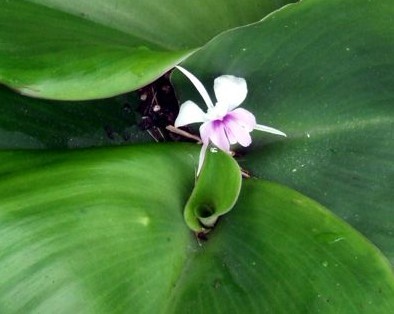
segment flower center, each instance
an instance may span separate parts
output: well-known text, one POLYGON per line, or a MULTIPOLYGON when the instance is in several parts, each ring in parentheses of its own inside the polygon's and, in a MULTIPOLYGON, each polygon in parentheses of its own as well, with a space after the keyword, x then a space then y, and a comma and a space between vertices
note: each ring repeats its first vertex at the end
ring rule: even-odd
POLYGON ((214 107, 213 108, 209 108, 207 112, 207 117, 208 115, 209 120, 223 120, 227 114, 228 113, 228 109, 226 105, 224 105, 221 103, 216 103, 214 107))

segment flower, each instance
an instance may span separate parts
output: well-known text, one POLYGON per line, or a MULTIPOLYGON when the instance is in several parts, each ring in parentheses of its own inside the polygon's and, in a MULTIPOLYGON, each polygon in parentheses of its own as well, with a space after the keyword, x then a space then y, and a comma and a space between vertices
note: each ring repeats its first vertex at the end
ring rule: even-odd
POLYGON ((230 75, 224 75, 217 77, 214 81, 214 91, 217 101, 214 105, 208 93, 203 85, 192 73, 181 67, 175 67, 180 70, 193 84, 200 93, 208 108, 206 113, 196 104, 189 100, 183 103, 180 108, 179 114, 175 121, 174 126, 179 127, 194 123, 202 123, 199 130, 203 145, 200 157, 199 170, 201 168, 206 149, 210 142, 223 151, 230 152, 230 145, 238 143, 245 148, 251 144, 251 140, 250 131, 257 130, 267 132, 283 136, 286 136, 286 134, 274 128, 258 124, 256 122, 255 116, 249 111, 242 108, 238 108, 245 99, 247 95, 247 84, 244 78, 237 77, 230 75))

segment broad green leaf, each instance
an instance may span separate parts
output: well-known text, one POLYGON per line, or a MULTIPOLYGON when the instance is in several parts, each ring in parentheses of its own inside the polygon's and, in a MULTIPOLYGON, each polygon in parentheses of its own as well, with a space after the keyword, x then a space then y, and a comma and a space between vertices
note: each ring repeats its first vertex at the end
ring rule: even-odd
POLYGON ((136 111, 138 101, 134 94, 127 94, 104 100, 71 102, 52 101, 32 98, 20 95, 0 86, 0 149, 30 149, 53 148, 82 148, 86 147, 116 145, 139 142, 144 142, 152 140, 150 136, 138 126, 141 120, 140 116, 136 111))
POLYGON ((203 164, 192 193, 185 206, 184 215, 186 223, 194 232, 201 233, 208 233, 216 223, 219 217, 229 212, 234 206, 238 198, 241 189, 242 179, 241 170, 237 162, 228 154, 215 148, 208 148, 205 153, 203 164))
POLYGON ((24 94, 36 97, 66 100, 78 100, 108 97, 136 89, 149 83, 163 74, 217 34, 230 28, 250 23, 258 20, 287 2, 286 0, 268 1, 249 0, 241 2, 234 0, 222 0, 213 2, 208 0, 192 1, 169 0, 164 2, 156 0, 145 1, 131 0, 71 0, 67 1, 45 0, 24 0, 16 1, 0 0, 0 81, 24 94))
POLYGON ((245 180, 237 206, 221 219, 205 241, 198 240, 184 222, 182 211, 194 185, 194 172, 197 164, 199 147, 195 145, 145 145, 125 148, 59 152, 2 151, 0 157, 0 312, 6 313, 243 313, 389 313, 394 305, 394 279, 390 267, 384 257, 362 236, 319 205, 296 192, 276 184, 254 180, 245 180))
POLYGON ((172 300, 175 304, 171 306, 169 312, 183 313, 186 304, 191 304, 195 313, 325 313, 390 313, 394 306, 394 277, 389 263, 376 255, 377 251, 366 239, 316 203, 292 190, 275 184, 256 180, 248 180, 243 183, 243 189, 235 208, 222 219, 209 238, 191 258, 177 288, 178 294, 173 294, 172 300))
MULTIPOLYGON (((254 144, 240 157, 241 166, 256 176, 276 181, 293 188, 325 205, 350 223, 381 248, 394 264, 394 233, 393 190, 394 167, 393 163, 394 97, 394 26, 392 19, 394 8, 391 0, 374 1, 360 0, 334 0, 330 1, 306 0, 274 13, 259 23, 225 33, 211 42, 182 65, 202 79, 207 87, 211 88, 214 78, 222 74, 230 74, 244 77, 248 83, 249 95, 243 105, 255 114, 258 122, 280 129, 289 136, 285 139, 253 131, 254 144)), ((178 76, 177 90, 182 100, 190 99, 202 102, 188 81, 178 76)))

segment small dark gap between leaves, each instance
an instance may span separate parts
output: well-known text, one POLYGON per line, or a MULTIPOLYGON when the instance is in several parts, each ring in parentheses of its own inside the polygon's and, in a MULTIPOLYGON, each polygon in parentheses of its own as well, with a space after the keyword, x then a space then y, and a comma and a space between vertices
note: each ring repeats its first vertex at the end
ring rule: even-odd
POLYGON ((197 239, 205 242, 209 240, 208 239, 207 233, 203 232, 200 232, 196 234, 197 238, 199 238, 197 239))
POLYGON ((217 219, 217 220, 214 225, 210 228, 205 229, 205 230, 200 232, 196 232, 195 235, 200 246, 202 246, 207 242, 208 242, 212 235, 213 237, 219 224, 221 224, 224 219, 226 219, 226 217, 224 216, 219 216, 217 219))
MULTIPOLYGON (((187 141, 192 142, 194 141, 169 131, 165 128, 169 125, 173 126, 179 111, 179 104, 173 87, 170 81, 170 76, 171 72, 167 72, 161 77, 152 83, 138 90, 138 93, 140 101, 138 111, 141 116, 138 125, 141 129, 147 131, 152 138, 157 142, 172 141, 187 141)), ((190 133, 190 129, 186 127, 181 128, 190 133)))

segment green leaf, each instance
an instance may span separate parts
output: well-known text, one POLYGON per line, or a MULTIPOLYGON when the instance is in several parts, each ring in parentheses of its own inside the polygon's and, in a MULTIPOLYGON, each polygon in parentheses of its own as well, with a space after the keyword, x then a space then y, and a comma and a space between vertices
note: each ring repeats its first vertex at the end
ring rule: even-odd
POLYGON ((184 222, 182 211, 194 185, 194 170, 197 165, 199 147, 195 145, 137 145, 130 148, 104 149, 65 152, 23 151, 0 151, 0 312, 5 313, 185 313, 274 313, 389 313, 394 305, 394 278, 387 261, 365 238, 317 204, 296 192, 276 184, 254 180, 245 180, 237 206, 229 213, 221 218, 204 243, 198 240, 184 222))
POLYGON ((227 313, 231 312, 248 313, 390 313, 394 305, 394 277, 390 266, 378 251, 361 235, 313 201, 292 190, 276 184, 254 180, 248 180, 243 183, 242 192, 234 209, 222 218, 210 237, 190 259, 171 299, 175 303, 170 308, 170 313, 181 313, 189 303, 195 313, 227 313))
POLYGON ((235 204, 238 198, 241 189, 242 179, 241 171, 237 162, 228 154, 215 148, 206 149, 204 160, 201 171, 198 176, 194 189, 188 201, 185 206, 184 214, 185 220, 190 229, 198 233, 207 233, 216 223, 219 217, 229 212, 235 204))
POLYGON ((136 89, 149 83, 163 74, 217 34, 227 29, 256 21, 287 2, 286 0, 268 1, 251 0, 240 2, 235 0, 205 1, 196 2, 175 0, 168 1, 163 5, 162 1, 136 1, 124 0, 108 1, 104 0, 86 1, 77 0, 63 1, 52 0, 20 1, 0 0, 0 82, 10 86, 23 94, 36 97, 66 100, 81 100, 108 97, 136 89))
MULTIPOLYGON (((305 0, 274 13, 259 23, 225 33, 211 42, 182 65, 203 80, 206 87, 211 87, 214 78, 222 74, 230 74, 243 77, 247 80, 249 93, 244 106, 255 114, 258 122, 277 128, 287 133, 288 138, 284 139, 255 131, 252 135, 254 142, 240 159, 241 166, 256 176, 276 181, 293 188, 325 205, 350 223, 381 248, 394 264, 394 235, 393 195, 392 191, 394 174, 393 132, 394 122, 394 75, 394 28, 390 18, 394 15, 394 7, 391 0, 373 1, 361 0, 335 0, 329 1, 305 0)), ((191 99, 201 103, 200 98, 187 80, 177 75, 177 90, 182 100, 191 99)))
POLYGON ((65 102, 36 99, 20 95, 0 86, 0 149, 31 149, 54 148, 80 148, 96 146, 105 146, 141 142, 146 142, 152 140, 146 131, 141 130, 138 125, 141 120, 136 110, 138 101, 135 94, 127 94, 104 100, 72 102, 65 102))

